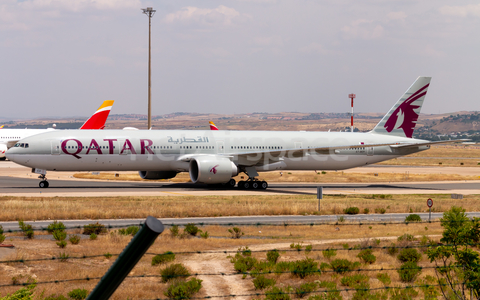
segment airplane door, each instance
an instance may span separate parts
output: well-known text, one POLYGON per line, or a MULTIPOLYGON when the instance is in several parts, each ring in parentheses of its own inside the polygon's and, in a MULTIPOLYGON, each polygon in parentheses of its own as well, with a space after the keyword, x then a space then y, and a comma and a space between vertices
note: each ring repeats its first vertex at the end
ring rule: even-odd
POLYGON ((295 142, 295 149, 301 149, 302 147, 302 142, 295 142))
POLYGON ((373 156, 374 154, 374 147, 367 147, 367 156, 373 156))
POLYGON ((216 148, 217 146, 217 153, 221 154, 225 153, 224 145, 224 141, 217 141, 216 148))
POLYGON ((60 142, 58 141, 52 141, 51 144, 51 154, 55 155, 59 155, 61 151, 60 146, 60 142))

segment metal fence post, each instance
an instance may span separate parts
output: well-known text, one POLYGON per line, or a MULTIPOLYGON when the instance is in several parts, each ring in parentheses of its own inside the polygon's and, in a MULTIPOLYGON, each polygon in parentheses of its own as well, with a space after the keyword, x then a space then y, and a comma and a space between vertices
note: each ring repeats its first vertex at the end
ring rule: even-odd
POLYGON ((87 300, 108 300, 118 287, 154 242, 158 235, 164 231, 164 225, 156 218, 148 216, 143 226, 132 239, 110 268, 102 278, 94 289, 87 298, 87 300))
POLYGON ((323 187, 319 186, 317 187, 317 191, 318 207, 318 212, 320 212, 320 200, 323 199, 323 187))

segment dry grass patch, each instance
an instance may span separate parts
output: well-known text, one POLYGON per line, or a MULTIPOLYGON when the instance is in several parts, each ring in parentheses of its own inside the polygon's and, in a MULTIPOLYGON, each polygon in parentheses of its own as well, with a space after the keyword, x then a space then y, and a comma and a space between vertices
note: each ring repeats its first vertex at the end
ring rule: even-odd
POLYGON ((264 195, 252 197, 248 196, 164 196, 142 197, 55 197, 51 198, 19 197, 6 196, 0 198, 0 221, 35 220, 91 219, 144 218, 149 215, 159 218, 237 216, 260 215, 294 215, 317 214, 330 215, 343 214, 344 209, 351 206, 359 207, 361 213, 367 208, 371 214, 380 209, 390 213, 427 212, 426 199, 431 197, 436 202, 433 211, 440 212, 447 210, 454 205, 463 207, 468 211, 476 211, 480 203, 480 195, 464 195, 464 200, 452 199, 447 195, 325 195, 321 203, 321 212, 317 211, 318 201, 315 195, 264 195))

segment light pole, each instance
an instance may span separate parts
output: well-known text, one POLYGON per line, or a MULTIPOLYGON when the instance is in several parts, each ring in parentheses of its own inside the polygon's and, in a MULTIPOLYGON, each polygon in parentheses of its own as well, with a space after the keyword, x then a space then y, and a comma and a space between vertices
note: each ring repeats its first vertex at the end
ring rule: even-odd
POLYGON ((352 93, 353 94, 349 94, 349 98, 351 99, 351 132, 355 131, 354 130, 353 123, 354 114, 353 105, 354 99, 356 96, 356 95, 352 93))
POLYGON ((147 9, 142 9, 143 13, 147 15, 149 18, 149 42, 148 61, 148 129, 151 129, 151 19, 155 13, 157 11, 150 7, 145 8, 147 9))

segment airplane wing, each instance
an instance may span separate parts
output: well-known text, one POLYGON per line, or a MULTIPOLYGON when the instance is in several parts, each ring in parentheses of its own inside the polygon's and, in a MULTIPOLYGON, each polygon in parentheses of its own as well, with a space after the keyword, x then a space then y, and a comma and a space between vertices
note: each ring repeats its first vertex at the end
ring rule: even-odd
POLYGON ((114 102, 114 100, 107 100, 103 102, 103 103, 97 110, 79 129, 104 129, 105 125, 105 123, 108 117, 114 102))
POLYGON ((391 145, 392 148, 405 148, 421 146, 439 144, 454 143, 459 142, 463 142, 470 141, 470 139, 458 139, 456 140, 451 140, 433 141, 429 141, 421 143, 411 143, 405 144, 391 145))

